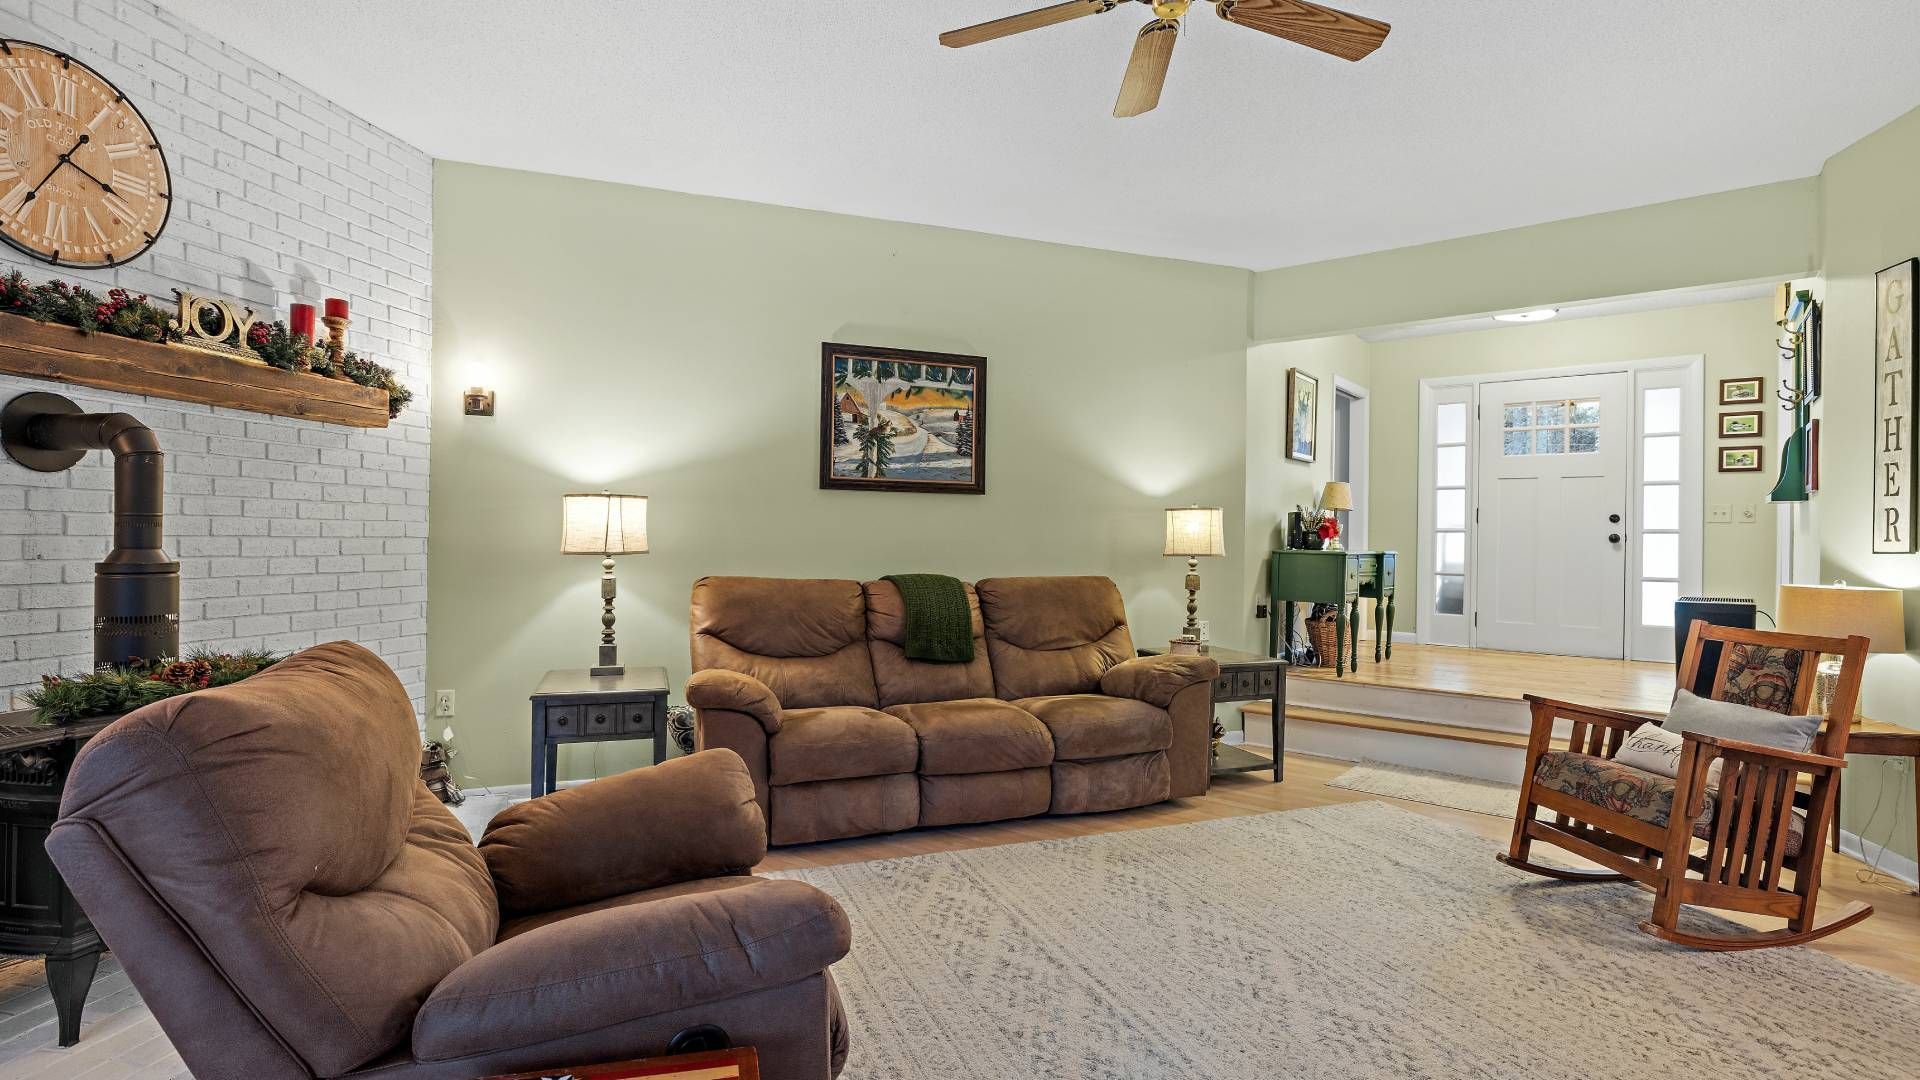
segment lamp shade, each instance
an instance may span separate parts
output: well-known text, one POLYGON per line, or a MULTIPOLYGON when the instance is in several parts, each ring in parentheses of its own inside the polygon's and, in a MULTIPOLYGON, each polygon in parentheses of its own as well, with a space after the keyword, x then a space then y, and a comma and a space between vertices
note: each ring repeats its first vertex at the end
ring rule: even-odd
POLYGON ((1871 639, 1870 651, 1874 653, 1898 653, 1906 651, 1902 591, 1893 589, 1829 585, 1781 585, 1778 596, 1778 627, 1782 632, 1836 638, 1858 635, 1871 639))
POLYGON ((1321 508, 1330 511, 1350 511, 1354 509, 1351 487, 1348 482, 1332 481, 1325 484, 1320 501, 1321 508))
POLYGON ((645 553, 649 551, 647 528, 647 496, 617 495, 603 492, 598 494, 568 494, 563 496, 563 530, 561 551, 566 554, 617 555, 645 553))
POLYGON ((1166 526, 1163 556, 1224 556, 1224 517, 1222 508, 1193 506, 1166 509, 1166 526))

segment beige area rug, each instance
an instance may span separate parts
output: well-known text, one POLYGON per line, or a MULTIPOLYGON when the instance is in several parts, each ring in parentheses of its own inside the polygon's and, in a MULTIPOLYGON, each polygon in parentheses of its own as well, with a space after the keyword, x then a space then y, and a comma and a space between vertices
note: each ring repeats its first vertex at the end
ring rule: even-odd
POLYGON ((1552 883, 1497 865, 1487 840, 1390 804, 1369 802, 775 874, 811 882, 840 899, 852 918, 854 949, 834 970, 849 1011, 853 1046, 847 1077, 863 1080, 1301 1077, 1509 1078, 1587 1080, 1699 1077, 1809 1078, 1909 1075, 1920 1055, 1920 987, 1805 948, 1709 955, 1661 943, 1636 931, 1652 900, 1633 886, 1552 883))
POLYGON ((1382 762, 1367 760, 1328 782, 1328 786, 1446 807, 1503 818, 1513 818, 1517 808, 1518 788, 1514 785, 1382 762))

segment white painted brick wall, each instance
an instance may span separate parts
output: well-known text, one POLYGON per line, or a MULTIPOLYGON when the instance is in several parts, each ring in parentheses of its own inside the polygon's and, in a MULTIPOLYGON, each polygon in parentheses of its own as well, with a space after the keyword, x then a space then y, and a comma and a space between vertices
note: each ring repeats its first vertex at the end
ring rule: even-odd
MULTIPOLYGON (((387 429, 369 431, 0 376, 0 401, 31 388, 65 393, 88 409, 129 412, 156 430, 167 456, 167 550, 182 562, 182 644, 291 650, 340 637, 360 641, 386 658, 422 707, 426 625, 432 159, 144 0, 0 0, 0 35, 66 50, 100 71, 137 104, 163 144, 173 179, 173 217, 153 250, 125 267, 95 275, 55 270, 0 246, 0 269, 145 292, 164 305, 176 284, 235 298, 284 319, 283 285, 308 272, 318 278, 318 294, 349 297, 354 315, 349 346, 394 368, 417 395, 408 412, 387 429)), ((90 665, 92 564, 108 549, 112 476, 108 456, 99 451, 69 472, 40 475, 0 459, 0 704, 48 671, 80 672, 90 665)))

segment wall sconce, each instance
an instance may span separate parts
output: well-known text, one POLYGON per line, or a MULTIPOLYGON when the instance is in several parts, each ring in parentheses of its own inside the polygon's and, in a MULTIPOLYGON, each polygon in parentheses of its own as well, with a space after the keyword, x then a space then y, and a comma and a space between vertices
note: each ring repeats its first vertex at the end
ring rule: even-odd
POLYGON ((493 416, 495 409, 495 395, 493 391, 477 387, 473 387, 464 392, 464 414, 470 416, 493 416))

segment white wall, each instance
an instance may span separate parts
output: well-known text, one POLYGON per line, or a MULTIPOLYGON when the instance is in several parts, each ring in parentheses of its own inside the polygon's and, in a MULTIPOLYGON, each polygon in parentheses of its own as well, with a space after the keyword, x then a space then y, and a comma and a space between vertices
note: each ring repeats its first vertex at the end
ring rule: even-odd
MULTIPOLYGON (((0 401, 30 389, 67 393, 85 408, 129 412, 157 430, 167 457, 167 549, 182 562, 182 645, 287 649, 347 637, 372 647, 395 667, 419 705, 424 683, 430 347, 431 159, 143 0, 0 0, 0 35, 67 51, 101 72, 139 106, 164 147, 176 202, 167 228, 152 251, 115 271, 83 275, 38 264, 0 247, 0 270, 144 292, 165 304, 176 284, 233 297, 284 319, 283 286, 299 275, 317 279, 305 297, 346 296, 355 314, 349 345, 395 369, 416 392, 416 404, 389 429, 368 431, 0 376, 0 401)), ((92 565, 107 549, 112 468, 102 452, 69 471, 42 475, 0 459, 0 704, 50 670, 74 674, 89 667, 92 565)))

